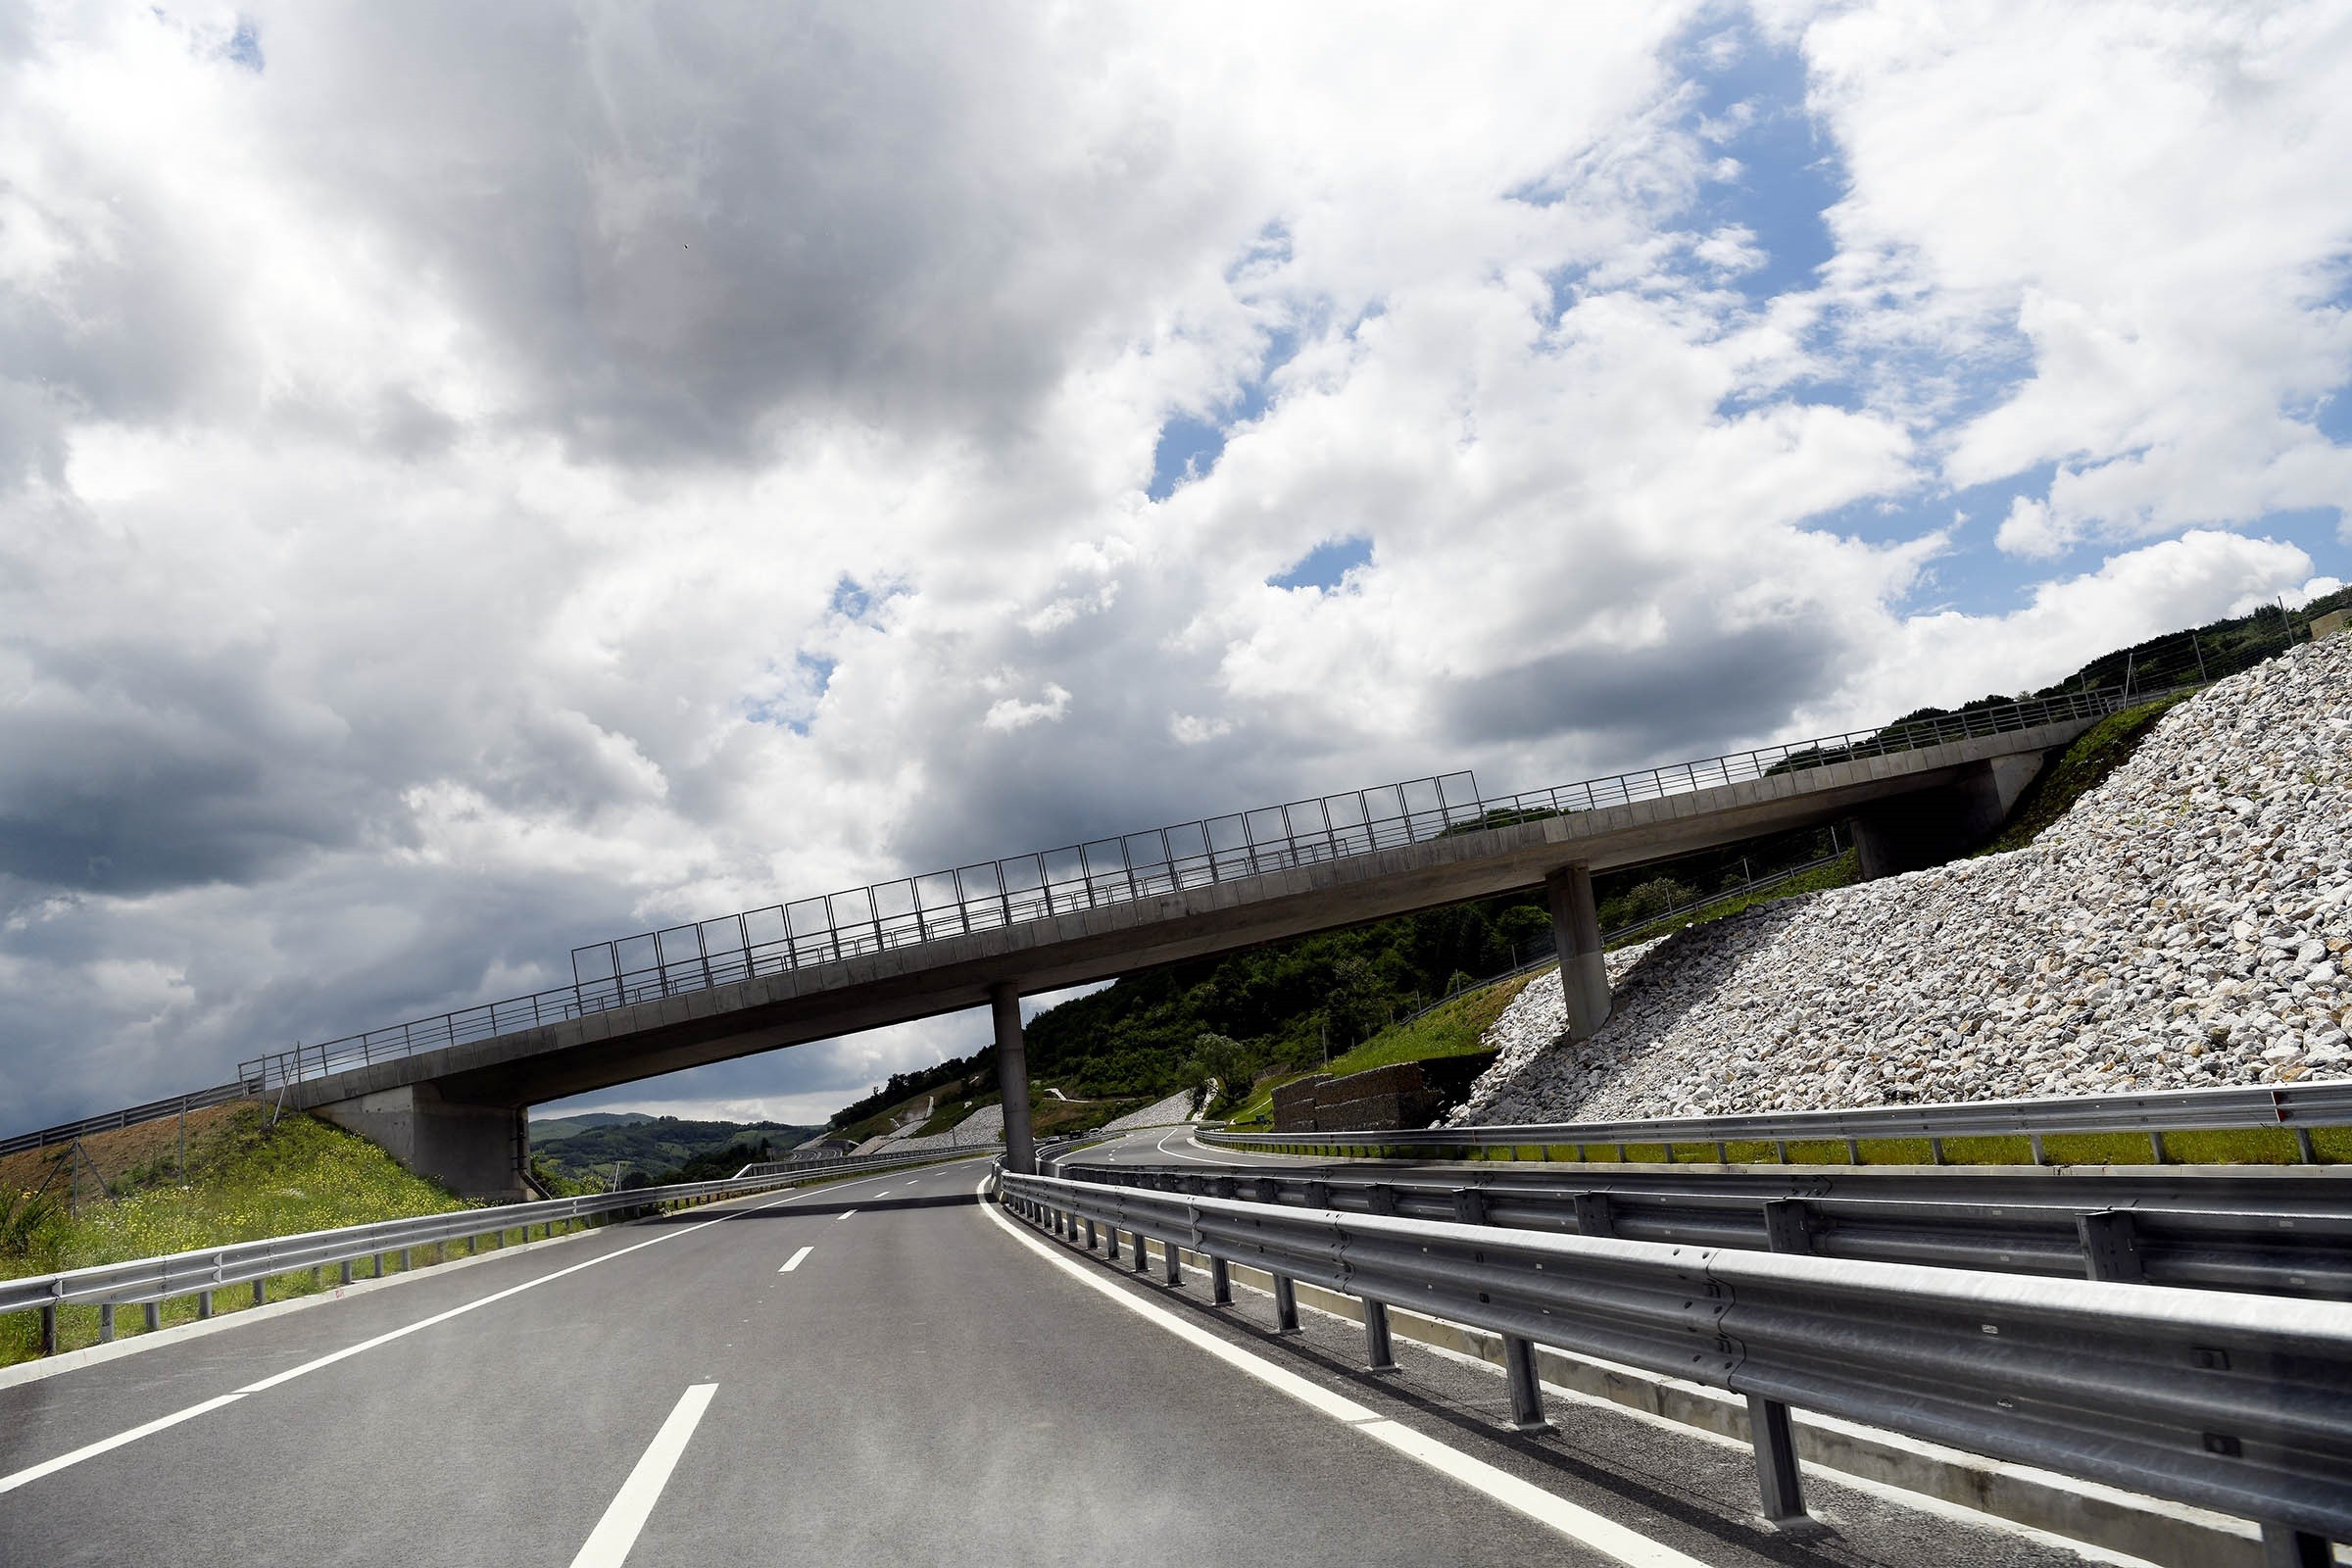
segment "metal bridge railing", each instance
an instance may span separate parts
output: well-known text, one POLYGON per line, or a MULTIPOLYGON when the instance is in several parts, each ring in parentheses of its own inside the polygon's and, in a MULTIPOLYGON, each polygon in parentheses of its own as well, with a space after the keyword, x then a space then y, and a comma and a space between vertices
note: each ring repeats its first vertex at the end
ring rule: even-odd
POLYGON ((1480 798, 1473 774, 1462 772, 1264 808, 785 903, 575 949, 572 984, 267 1055, 241 1065, 240 1074, 269 1088, 623 1005, 853 957, 1403 847, 1469 831, 1610 808, 1826 765, 2106 715, 2123 701, 2118 690, 2087 690, 1488 799, 1480 798))
POLYGON ((1533 1348, 1540 1344, 1744 1396, 1766 1515, 1784 1523, 1805 1515, 1789 1412, 1804 1409, 2259 1522, 2278 1561, 2323 1561, 2328 1540, 2352 1539, 2352 1307, 2339 1303, 1559 1235, 1487 1225, 1286 1207, 1010 1174, 999 1178, 1003 1203, 1050 1234, 1091 1250, 1104 1228, 1114 1261, 1122 1229, 1143 1271, 1147 1236, 1160 1243, 1166 1279, 1181 1281, 1181 1248, 1209 1258, 1212 1299, 1230 1303, 1232 1265, 1271 1274, 1280 1328, 1297 1329, 1296 1286, 1302 1282, 1362 1300, 1368 1364, 1394 1367, 1389 1311, 1399 1306, 1501 1336, 1515 1424, 1527 1431, 1546 1426, 1533 1348))

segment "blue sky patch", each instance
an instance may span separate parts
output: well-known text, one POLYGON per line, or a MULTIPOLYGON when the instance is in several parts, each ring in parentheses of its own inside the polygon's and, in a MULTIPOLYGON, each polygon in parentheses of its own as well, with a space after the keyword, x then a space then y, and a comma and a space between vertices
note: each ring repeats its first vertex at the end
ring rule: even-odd
POLYGON ((221 57, 258 74, 264 73, 265 61, 259 38, 257 24, 249 18, 239 17, 233 34, 220 50, 221 57))
POLYGON ((1283 572, 1267 579, 1268 585, 1285 590, 1307 589, 1333 590, 1339 587, 1348 571, 1371 563, 1373 544, 1369 537, 1358 535, 1324 541, 1283 572))

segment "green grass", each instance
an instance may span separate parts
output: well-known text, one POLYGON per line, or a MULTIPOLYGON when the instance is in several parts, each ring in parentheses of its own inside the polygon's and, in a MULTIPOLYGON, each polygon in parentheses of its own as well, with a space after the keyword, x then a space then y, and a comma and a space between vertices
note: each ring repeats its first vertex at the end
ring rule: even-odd
POLYGON ((2181 699, 2174 698, 2135 707, 2104 718, 2068 747, 2056 762, 2042 771, 2020 797, 2000 834, 1981 854, 2000 853, 2024 848, 2066 813, 2080 797, 2096 786, 2127 760, 2167 710, 2181 699))
POLYGON ((1861 880, 1858 855, 1850 850, 1835 861, 1772 887, 1751 893, 1736 894, 1685 915, 1630 929, 1608 939, 1606 946, 1612 950, 1658 938, 1696 925, 1724 919, 1747 909, 1829 889, 1850 885, 1861 880))
MULTIPOLYGON (((85 1202, 74 1216, 56 1210, 24 1248, 0 1258, 0 1275, 20 1276, 203 1249, 207 1247, 468 1207, 441 1187, 406 1171, 376 1145, 304 1114, 287 1114, 270 1129, 261 1110, 249 1108, 191 1150, 187 1186, 178 1185, 173 1167, 149 1167, 120 1180, 110 1200, 85 1202)), ((0 1365, 38 1354, 38 1324, 30 1313, 0 1318, 0 1365)), ((68 1347, 96 1342, 98 1314, 94 1305, 61 1313, 61 1342, 68 1347)), ((272 1298, 308 1294, 313 1288, 307 1271, 271 1280, 272 1298)), ((197 1316, 194 1300, 166 1302, 166 1325, 197 1316)), ((249 1287, 223 1294, 220 1304, 251 1300, 249 1287)), ((124 1334, 136 1328, 141 1314, 132 1309, 117 1325, 124 1334)))

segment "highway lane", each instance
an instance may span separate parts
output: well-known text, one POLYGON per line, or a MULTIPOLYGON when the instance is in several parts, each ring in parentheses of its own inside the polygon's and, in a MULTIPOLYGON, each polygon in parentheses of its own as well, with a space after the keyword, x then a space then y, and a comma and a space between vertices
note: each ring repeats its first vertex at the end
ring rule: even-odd
MULTIPOLYGON (((1200 1348, 1106 1295, 1103 1286, 1418 1435, 1667 1543, 1659 1563, 1751 1564, 1917 1561, 1919 1517, 1838 1498, 1846 1536, 1803 1545, 1763 1534, 1739 1456, 1601 1411, 1557 1449, 1497 1431, 1498 1382, 1408 1348, 1403 1376, 1375 1381, 1348 1364, 1346 1336, 1318 1320, 1303 1344, 1272 1342, 1261 1301, 1229 1313, 1087 1261, 1061 1268, 969 1201, 979 1167, 966 1162, 700 1209, 416 1277, 382 1290, 0 1391, 0 1477, 245 1388, 234 1401, 0 1494, 0 1565, 175 1561, 689 1564, 809 1552, 894 1563, 1263 1561, 1342 1563, 1529 1561, 1585 1564, 1612 1560, 1281 1390, 1233 1373, 1200 1348)), ((1936 1521, 1936 1555, 1958 1564, 2066 1561, 2013 1538, 1936 1521)))

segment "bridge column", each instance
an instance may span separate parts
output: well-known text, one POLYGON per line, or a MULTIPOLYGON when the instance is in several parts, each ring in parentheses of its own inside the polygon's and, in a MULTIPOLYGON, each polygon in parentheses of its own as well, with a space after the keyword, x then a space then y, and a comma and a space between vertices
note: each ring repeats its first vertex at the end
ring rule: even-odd
POLYGON ((998 1070, 1004 1109, 1006 1170, 1021 1174, 1035 1174, 1036 1164, 1029 1100, 1029 1092, 1018 990, 1011 982, 1003 982, 991 987, 989 993, 994 1023, 998 1070))
POLYGON ((2042 753, 2025 753, 1988 759, 1966 766, 1946 783, 1875 803, 1856 814, 1852 825, 1863 877, 1872 880, 1945 862, 1979 847, 1996 833, 2014 806, 2044 765, 2042 753))
POLYGON ((1544 879, 1560 964, 1568 1036, 1576 1040, 1591 1039, 1610 1013, 1610 994, 1590 868, 1581 861, 1552 873, 1544 879))
POLYGON ((462 1198, 502 1201, 519 1200, 529 1196, 517 1165, 517 1107, 448 1101, 429 1080, 312 1106, 315 1114, 381 1146, 408 1170, 441 1183, 462 1198))

